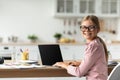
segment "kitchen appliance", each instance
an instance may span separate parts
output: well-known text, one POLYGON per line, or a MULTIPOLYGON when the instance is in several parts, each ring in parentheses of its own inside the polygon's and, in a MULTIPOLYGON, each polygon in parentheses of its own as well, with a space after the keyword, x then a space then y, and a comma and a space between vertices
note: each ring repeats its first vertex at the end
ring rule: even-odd
POLYGON ((11 55, 13 52, 13 46, 0 46, 0 56, 4 58, 5 59, 11 59, 11 55))

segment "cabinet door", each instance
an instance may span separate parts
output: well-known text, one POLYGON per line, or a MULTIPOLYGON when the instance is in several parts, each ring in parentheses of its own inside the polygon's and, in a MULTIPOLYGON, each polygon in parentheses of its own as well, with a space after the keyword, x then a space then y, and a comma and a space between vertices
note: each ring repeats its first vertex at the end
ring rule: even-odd
POLYGON ((91 13, 95 13, 95 0, 80 0, 79 3, 79 7, 80 11, 79 9, 80 13, 88 13, 86 14, 91 13))
POLYGON ((120 4, 119 0, 56 0, 57 2, 56 1, 57 5, 56 14, 55 16, 60 17, 81 17, 85 16, 89 14, 92 14, 97 15, 101 17, 118 17, 120 12, 119 8, 120 4))
POLYGON ((112 14, 110 15, 114 14, 117 14, 118 12, 118 0, 102 0, 101 9, 101 13, 104 14, 112 14))
POLYGON ((28 49, 29 53, 29 60, 38 60, 39 59, 40 61, 40 56, 38 46, 34 45, 29 45, 31 46, 24 45, 26 46, 15 46, 16 50, 16 56, 17 54, 16 58, 17 56, 17 60, 21 60, 21 54, 20 49, 24 50, 27 49, 28 49))
POLYGON ((83 59, 85 46, 77 45, 60 45, 61 52, 64 60, 79 60, 83 59))
POLYGON ((108 46, 108 50, 111 54, 112 55, 112 59, 120 59, 120 45, 118 44, 119 45, 115 44, 117 45, 110 45, 108 46))
POLYGON ((73 0, 57 0, 57 13, 73 13, 73 0))
POLYGON ((64 13, 65 9, 64 11, 65 8, 63 7, 65 7, 64 2, 64 0, 57 0, 57 13, 64 13))
POLYGON ((56 10, 55 17, 60 18, 64 18, 68 17, 66 18, 72 17, 76 17, 79 15, 76 13, 79 13, 78 6, 80 5, 78 4, 79 0, 56 0, 56 7, 55 5, 56 10))

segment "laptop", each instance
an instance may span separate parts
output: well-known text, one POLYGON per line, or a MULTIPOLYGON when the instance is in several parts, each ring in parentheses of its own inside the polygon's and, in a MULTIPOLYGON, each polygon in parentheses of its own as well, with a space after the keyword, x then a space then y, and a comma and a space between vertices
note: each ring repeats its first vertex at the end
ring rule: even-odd
POLYGON ((46 65, 50 66, 56 63, 57 62, 63 62, 63 60, 60 48, 58 44, 41 44, 43 45, 38 45, 39 50, 41 59, 42 65, 46 65))

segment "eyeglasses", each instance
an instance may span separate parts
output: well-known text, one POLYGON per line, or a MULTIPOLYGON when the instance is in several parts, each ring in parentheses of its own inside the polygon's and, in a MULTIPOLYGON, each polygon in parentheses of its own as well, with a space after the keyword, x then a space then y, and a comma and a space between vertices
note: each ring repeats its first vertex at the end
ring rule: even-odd
POLYGON ((83 26, 81 25, 80 27, 81 31, 86 31, 87 30, 92 31, 96 29, 96 26, 91 26, 93 25, 89 26, 83 26))

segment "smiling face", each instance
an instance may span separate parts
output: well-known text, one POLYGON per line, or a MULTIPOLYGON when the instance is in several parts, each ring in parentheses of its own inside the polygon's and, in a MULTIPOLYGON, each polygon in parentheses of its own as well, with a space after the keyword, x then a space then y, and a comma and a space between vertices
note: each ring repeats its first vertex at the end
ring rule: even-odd
POLYGON ((85 38, 88 43, 97 37, 97 32, 98 34, 99 30, 97 26, 98 25, 95 25, 89 18, 88 20, 84 20, 81 24, 80 28, 82 32, 83 37, 85 38))

